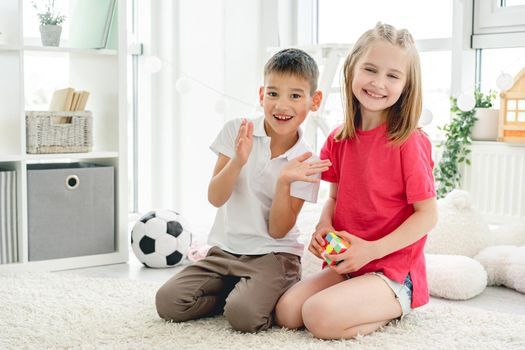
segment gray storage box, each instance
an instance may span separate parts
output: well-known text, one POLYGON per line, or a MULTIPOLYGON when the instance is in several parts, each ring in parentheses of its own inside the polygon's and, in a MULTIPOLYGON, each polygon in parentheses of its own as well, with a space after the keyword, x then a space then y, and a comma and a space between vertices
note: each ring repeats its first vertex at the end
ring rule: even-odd
POLYGON ((31 261, 109 253, 115 251, 115 233, 114 170, 113 166, 104 166, 88 163, 63 163, 59 164, 28 164, 27 175, 29 260, 31 261))

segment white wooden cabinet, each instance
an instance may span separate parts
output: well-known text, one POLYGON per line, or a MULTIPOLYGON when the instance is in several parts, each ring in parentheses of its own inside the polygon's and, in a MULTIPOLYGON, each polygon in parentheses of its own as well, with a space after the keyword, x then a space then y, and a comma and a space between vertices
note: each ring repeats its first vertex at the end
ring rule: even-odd
POLYGON ((124 262, 128 260, 127 207, 127 87, 126 0, 118 0, 118 49, 75 49, 67 47, 67 37, 61 41, 60 47, 41 47, 38 38, 28 34, 24 22, 38 20, 27 15, 28 0, 0 0, 0 81, 0 169, 16 170, 17 174, 18 252, 20 262, 0 265, 0 271, 37 270, 57 270, 124 262), (28 260, 27 165, 34 163, 71 162, 77 161, 97 163, 114 166, 115 173, 115 249, 113 253, 32 262, 28 260), (90 92, 87 109, 93 111, 93 151, 88 153, 56 154, 26 154, 25 110, 45 110, 53 90, 69 86, 90 92))

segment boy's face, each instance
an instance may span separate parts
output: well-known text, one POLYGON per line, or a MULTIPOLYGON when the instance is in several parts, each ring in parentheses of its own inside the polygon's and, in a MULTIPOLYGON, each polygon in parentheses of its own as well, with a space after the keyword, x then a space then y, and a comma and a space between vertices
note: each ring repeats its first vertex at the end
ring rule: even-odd
POLYGON ((298 128, 305 119, 309 111, 316 111, 321 103, 322 95, 321 91, 316 91, 312 97, 310 83, 306 79, 290 74, 270 73, 265 78, 265 86, 260 88, 259 92, 261 105, 263 106, 268 135, 272 137, 276 135, 284 136, 288 135, 295 136, 298 128))

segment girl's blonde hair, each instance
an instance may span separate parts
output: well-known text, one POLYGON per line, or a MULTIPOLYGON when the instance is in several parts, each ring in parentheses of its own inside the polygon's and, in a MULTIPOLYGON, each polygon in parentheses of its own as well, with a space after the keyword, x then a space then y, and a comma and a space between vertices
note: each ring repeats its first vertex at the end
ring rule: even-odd
POLYGON ((397 29, 390 25, 378 22, 374 28, 367 31, 361 36, 353 47, 344 64, 343 71, 342 91, 343 95, 343 105, 345 118, 344 125, 335 136, 336 140, 355 137, 356 129, 361 124, 361 117, 359 107, 359 102, 352 92, 352 83, 357 62, 375 41, 382 40, 404 49, 407 54, 409 61, 405 86, 397 102, 389 108, 386 124, 389 141, 395 144, 400 144, 408 138, 411 132, 417 128, 422 108, 421 76, 419 55, 416 48, 415 43, 410 33, 405 29, 397 29))

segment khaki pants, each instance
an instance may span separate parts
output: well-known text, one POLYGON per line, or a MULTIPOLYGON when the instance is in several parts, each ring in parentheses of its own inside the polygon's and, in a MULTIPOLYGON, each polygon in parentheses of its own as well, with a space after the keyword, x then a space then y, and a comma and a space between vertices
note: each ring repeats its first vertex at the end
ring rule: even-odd
POLYGON ((235 330, 247 332, 255 332, 268 329, 273 323, 273 310, 279 298, 283 293, 300 279, 300 257, 286 253, 271 253, 263 255, 237 255, 226 252, 217 247, 212 247, 208 253, 207 257, 187 267, 169 280, 159 289, 156 295, 156 305, 159 316, 164 319, 179 322, 215 315, 223 313, 235 330))

